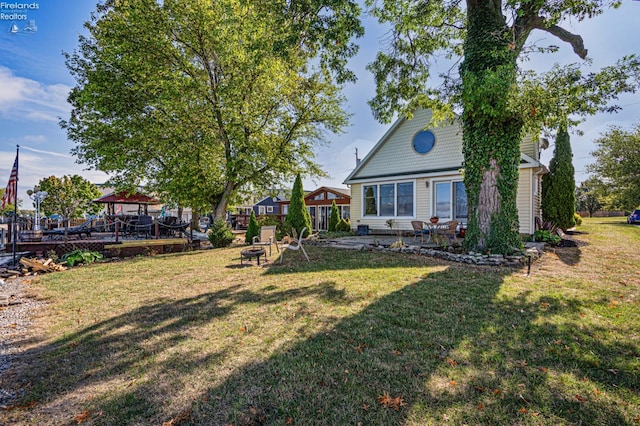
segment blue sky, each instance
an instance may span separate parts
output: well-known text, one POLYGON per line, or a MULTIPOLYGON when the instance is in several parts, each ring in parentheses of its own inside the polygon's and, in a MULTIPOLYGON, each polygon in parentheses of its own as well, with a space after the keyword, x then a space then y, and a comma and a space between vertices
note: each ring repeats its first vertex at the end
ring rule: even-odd
MULTIPOLYGON (((0 187, 5 188, 15 156, 16 144, 20 145, 20 170, 19 197, 24 200, 23 207, 31 207, 26 192, 42 178, 53 175, 79 174, 95 183, 103 183, 108 176, 100 172, 85 170, 86 166, 77 164, 69 152, 72 146, 58 125, 59 117, 68 118, 70 107, 65 100, 74 82, 64 64, 63 51, 70 52, 77 47, 78 37, 95 6, 93 0, 44 0, 34 2, 0 1, 0 7, 7 4, 21 4, 37 5, 37 9, 10 10, 6 6, 0 12, 0 17, 16 14, 15 19, 0 19, 0 145, 0 187), (9 32, 13 23, 17 25, 18 33, 9 32)), ((318 148, 316 159, 330 175, 329 179, 305 180, 305 188, 310 189, 322 185, 343 187, 342 182, 355 166, 355 148, 362 159, 390 126, 375 121, 366 102, 375 94, 375 87, 371 76, 364 67, 374 59, 383 42, 385 32, 371 18, 365 18, 366 36, 359 40, 360 53, 351 63, 359 78, 358 83, 344 88, 347 99, 345 107, 352 115, 351 124, 342 135, 328 135, 328 145, 318 148)), ((582 23, 568 22, 564 27, 583 36, 595 69, 612 63, 625 54, 639 53, 637 24, 640 20, 640 1, 624 0, 621 9, 607 11, 604 15, 582 23)), ((593 141, 612 124, 628 128, 640 120, 640 95, 625 95, 617 102, 625 108, 620 114, 592 116, 580 127, 585 136, 571 136, 577 182, 586 179, 585 166, 593 161, 589 153, 594 149, 593 141)), ((571 63, 580 61, 569 47, 546 33, 535 31, 529 39, 541 45, 555 44, 561 47, 558 53, 535 57, 527 65, 541 72, 555 63, 571 63)), ((552 147, 543 153, 543 162, 548 163, 552 153, 552 147)))

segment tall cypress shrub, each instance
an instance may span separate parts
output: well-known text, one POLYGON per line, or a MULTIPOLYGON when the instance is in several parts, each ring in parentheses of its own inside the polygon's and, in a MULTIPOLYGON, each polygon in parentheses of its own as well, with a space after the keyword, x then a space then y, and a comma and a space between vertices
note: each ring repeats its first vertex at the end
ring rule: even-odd
POLYGON ((335 232, 338 224, 340 220, 340 217, 339 210, 336 204, 335 200, 333 200, 329 218, 328 231, 331 232, 335 232))
POLYGON ((294 228, 299 235, 302 228, 306 227, 310 234, 312 230, 311 217, 306 207, 304 199, 304 192, 300 175, 298 174, 294 182, 289 208, 289 210, 284 222, 284 229, 289 229, 294 228))
POLYGON ((572 152, 570 142, 570 138, 567 129, 561 128, 557 134, 553 157, 550 162, 549 169, 549 173, 543 176, 542 183, 542 193, 541 206, 544 221, 552 223, 564 230, 575 226, 575 221, 574 217, 575 209, 575 173, 572 161, 572 152))
POLYGON ((249 221, 247 230, 245 236, 245 242, 248 243, 252 243, 253 237, 259 235, 259 227, 257 219, 255 215, 255 213, 252 209, 249 221))

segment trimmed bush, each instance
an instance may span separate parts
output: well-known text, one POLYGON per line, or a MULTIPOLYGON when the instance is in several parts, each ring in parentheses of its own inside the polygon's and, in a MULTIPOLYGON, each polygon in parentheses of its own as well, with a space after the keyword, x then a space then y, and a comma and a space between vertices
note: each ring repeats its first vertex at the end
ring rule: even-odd
POLYGON ((252 243, 252 240, 254 236, 258 236, 259 234, 259 227, 257 219, 255 215, 255 213, 252 209, 249 221, 247 230, 245 236, 245 242, 248 243, 252 243))
POLYGON ((335 199, 332 203, 329 220, 328 229, 329 232, 334 232, 337 230, 336 227, 340 221, 339 209, 338 208, 336 204, 335 199))
POLYGON ((207 234, 208 239, 214 248, 221 248, 230 246, 233 241, 234 241, 235 237, 231 231, 230 225, 223 219, 217 219, 209 226, 209 230, 207 234))
POLYGON ((351 232, 351 224, 349 220, 347 219, 341 219, 336 226, 336 231, 339 232, 351 232))
POLYGON ((576 226, 578 226, 582 225, 582 218, 578 213, 574 213, 574 218, 576 226))
POLYGON ((310 235, 312 228, 311 218, 306 206, 304 199, 304 192, 300 175, 298 174, 294 182, 288 214, 287 215, 284 222, 283 233, 287 229, 295 228, 298 234, 302 229, 306 227, 310 235))
POLYGON ((553 158, 550 162, 549 169, 549 173, 543 176, 542 181, 542 197, 541 204, 543 220, 554 223, 558 227, 565 230, 575 225, 574 215, 575 211, 575 187, 574 168, 572 162, 572 153, 569 134, 566 129, 560 129, 557 135, 553 158))

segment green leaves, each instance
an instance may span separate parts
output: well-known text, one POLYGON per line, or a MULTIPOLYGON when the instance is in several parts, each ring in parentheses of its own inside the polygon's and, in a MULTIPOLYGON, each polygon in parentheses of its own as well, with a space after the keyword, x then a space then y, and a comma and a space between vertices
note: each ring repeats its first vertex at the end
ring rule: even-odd
POLYGON ((223 214, 227 203, 242 187, 257 190, 274 187, 299 172, 314 175, 322 175, 320 167, 312 161, 314 147, 324 131, 339 132, 347 123, 348 115, 341 108, 344 99, 340 92, 340 83, 354 78, 344 66, 357 49, 350 39, 362 35, 358 4, 351 1, 301 0, 284 3, 260 0, 250 2, 169 0, 161 3, 148 0, 131 0, 124 2, 108 2, 99 8, 95 18, 88 26, 91 36, 80 39, 79 50, 67 56, 67 65, 78 82, 69 99, 74 107, 71 117, 61 124, 76 145, 74 152, 84 162, 114 175, 115 180, 131 185, 144 180, 149 188, 166 200, 200 209, 214 209, 216 217, 223 214))
POLYGON ((60 178, 53 176, 42 179, 35 188, 35 191, 46 191, 47 195, 40 205, 45 215, 60 214, 66 219, 82 217, 83 213, 95 214, 101 210, 102 206, 93 204, 91 201, 101 196, 101 193, 96 185, 78 175, 67 175, 60 178))

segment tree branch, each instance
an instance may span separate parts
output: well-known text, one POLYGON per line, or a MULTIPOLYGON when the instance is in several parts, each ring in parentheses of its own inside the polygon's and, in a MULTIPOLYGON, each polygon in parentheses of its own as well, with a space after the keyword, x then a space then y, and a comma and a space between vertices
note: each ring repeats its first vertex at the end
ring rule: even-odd
POLYGON ((563 28, 556 25, 548 25, 545 19, 541 17, 536 17, 530 21, 532 29, 539 29, 547 32, 570 44, 573 48, 573 51, 582 59, 586 58, 588 51, 585 49, 582 37, 579 35, 571 33, 563 28))

